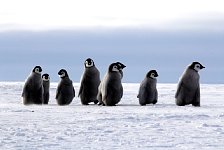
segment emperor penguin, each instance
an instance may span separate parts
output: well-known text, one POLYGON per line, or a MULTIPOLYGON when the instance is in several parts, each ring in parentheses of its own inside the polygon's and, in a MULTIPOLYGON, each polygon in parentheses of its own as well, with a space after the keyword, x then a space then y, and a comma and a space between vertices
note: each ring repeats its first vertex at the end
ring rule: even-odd
POLYGON ((69 105, 72 101, 75 96, 75 91, 74 89, 72 79, 71 81, 66 70, 65 69, 61 69, 58 73, 58 74, 61 79, 61 80, 58 85, 57 87, 56 94, 56 100, 58 105, 69 105))
POLYGON ((150 70, 146 75, 146 76, 142 82, 141 82, 139 90, 139 94, 138 94, 137 98, 139 98, 139 104, 143 106, 143 105, 150 104, 156 104, 158 99, 158 93, 156 85, 157 87, 157 80, 158 74, 156 70, 150 70))
POLYGON ((116 62, 119 68, 119 71, 121 75, 121 80, 123 77, 123 70, 126 66, 120 62, 116 62))
POLYGON ((178 84, 177 89, 175 96, 176 101, 176 105, 181 106, 192 104, 193 106, 197 106, 200 107, 200 85, 199 81, 200 77, 198 72, 202 69, 205 68, 203 65, 198 62, 192 62, 186 69, 180 79, 178 84))
POLYGON ((119 67, 117 63, 112 63, 109 67, 107 72, 103 80, 101 85, 100 92, 103 104, 107 106, 114 106, 118 103, 119 103, 123 95, 123 87, 121 81, 121 76, 119 71, 119 67))
POLYGON ((93 60, 89 58, 87 59, 86 59, 84 64, 85 68, 84 72, 81 79, 80 88, 78 96, 79 96, 83 105, 87 105, 91 102, 94 102, 96 104, 98 103, 97 96, 98 91, 98 87, 100 83, 100 73, 96 67, 93 60))
POLYGON ((22 95, 23 99, 23 103, 24 105, 35 104, 42 104, 43 102, 43 82, 41 76, 42 68, 39 66, 35 66, 32 71, 31 73, 26 80, 24 85, 22 95))
POLYGON ((43 95, 43 104, 48 104, 50 95, 49 93, 50 85, 50 78, 49 74, 44 74, 42 75, 43 85, 44 92, 43 95))

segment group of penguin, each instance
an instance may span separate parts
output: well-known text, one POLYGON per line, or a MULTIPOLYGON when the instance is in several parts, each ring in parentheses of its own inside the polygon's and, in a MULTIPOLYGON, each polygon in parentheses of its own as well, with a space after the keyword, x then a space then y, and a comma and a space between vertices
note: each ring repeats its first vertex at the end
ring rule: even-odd
MULTIPOLYGON (((87 105, 92 102, 95 104, 106 106, 116 106, 120 101, 123 95, 123 85, 122 87, 123 70, 126 66, 120 62, 116 62, 109 65, 108 69, 102 80, 100 80, 100 72, 96 67, 94 62, 91 58, 87 58, 84 63, 85 69, 80 82, 80 87, 78 95, 83 105, 87 105)), ((199 79, 200 77, 198 73, 201 69, 206 68, 198 62, 192 62, 186 69, 180 79, 178 84, 177 89, 175 96, 175 103, 179 106, 183 106, 191 104, 194 106, 200 106, 200 86, 199 79)), ((42 68, 39 66, 35 66, 30 74, 26 80, 23 89, 22 96, 24 105, 35 104, 48 104, 49 98, 50 78, 48 74, 43 74, 41 77, 42 68)), ((140 84, 139 91, 137 97, 139 100, 139 104, 142 106, 149 104, 156 104, 158 100, 157 81, 158 74, 156 70, 150 70, 146 75, 144 79, 140 84)), ((61 69, 58 74, 61 79, 57 86, 56 93, 56 101, 58 105, 69 105, 72 101, 75 96, 75 91, 72 80, 71 81, 68 74, 65 69, 61 69)))

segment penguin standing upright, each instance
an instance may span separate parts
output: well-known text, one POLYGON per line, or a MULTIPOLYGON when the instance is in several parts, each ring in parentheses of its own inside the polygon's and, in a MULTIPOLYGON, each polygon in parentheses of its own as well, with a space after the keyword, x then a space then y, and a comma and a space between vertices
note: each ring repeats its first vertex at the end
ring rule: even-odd
POLYGON ((41 76, 42 68, 39 66, 35 66, 32 71, 31 73, 26 80, 23 89, 22 95, 23 99, 23 103, 24 105, 33 104, 42 104, 43 102, 43 84, 41 76))
POLYGON ((141 105, 152 104, 150 103, 155 104, 156 104, 158 100, 158 94, 156 86, 157 82, 156 76, 157 78, 158 76, 158 74, 156 70, 150 70, 146 75, 145 79, 142 81, 139 89, 139 93, 137 97, 139 98, 139 104, 141 105))
POLYGON ((72 79, 71 81, 66 70, 65 69, 61 69, 58 73, 58 74, 61 79, 61 80, 58 85, 57 87, 56 94, 56 100, 58 105, 69 105, 72 101, 75 96, 75 91, 74 89, 72 79))
MULTIPOLYGON (((100 83, 100 84, 98 88, 97 101, 98 99, 99 103, 98 105, 105 105, 102 100, 102 87, 106 85, 103 85, 106 83, 104 81, 108 75, 109 71, 107 71, 103 78, 103 79, 100 83)), ((113 64, 116 64, 120 74, 120 77, 122 80, 123 76, 123 70, 126 66, 120 62, 117 62, 113 64)), ((123 94, 123 89, 122 87, 122 92, 120 92, 122 98, 123 94)))
POLYGON ((100 93, 102 100, 103 104, 107 106, 114 106, 118 103, 119 103, 123 95, 123 87, 121 81, 121 75, 119 71, 119 67, 117 63, 112 63, 109 67, 107 72, 102 82, 102 84, 100 88, 100 93))
POLYGON ((198 62, 194 62, 188 66, 181 77, 178 84, 177 90, 175 95, 176 101, 176 105, 181 106, 191 104, 194 106, 200 106, 200 85, 199 81, 200 77, 198 73, 201 69, 205 68, 203 65, 198 62))
POLYGON ((96 68, 93 60, 89 58, 87 58, 84 64, 85 68, 84 72, 82 76, 80 87, 79 93, 78 96, 80 96, 81 102, 83 105, 87 105, 91 102, 94 102, 96 104, 98 103, 97 96, 98 91, 98 87, 100 83, 100 73, 97 68, 96 68))
POLYGON ((50 85, 50 78, 49 74, 44 74, 42 75, 43 85, 44 92, 43 95, 43 104, 48 104, 50 95, 49 93, 50 85))

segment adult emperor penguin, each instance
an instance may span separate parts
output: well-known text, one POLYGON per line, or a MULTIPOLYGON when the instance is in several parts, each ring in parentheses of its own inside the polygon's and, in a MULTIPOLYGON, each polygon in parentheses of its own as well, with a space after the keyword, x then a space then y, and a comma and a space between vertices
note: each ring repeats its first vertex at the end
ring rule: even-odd
POLYGON ((50 78, 49 74, 44 74, 42 75, 43 85, 44 92, 43 95, 43 104, 48 104, 49 100, 49 96, 50 96, 49 92, 50 86, 50 78))
POLYGON ((139 104, 143 106, 143 105, 150 104, 156 104, 158 99, 158 94, 156 84, 157 86, 157 80, 158 74, 156 70, 150 70, 146 75, 146 76, 142 82, 141 82, 139 90, 139 94, 138 94, 137 98, 139 98, 139 104))
POLYGON ((96 68, 93 60, 89 58, 87 58, 84 64, 85 68, 84 72, 82 76, 80 87, 79 93, 78 96, 80 96, 81 102, 83 105, 87 105, 91 102, 94 102, 96 104, 98 103, 97 96, 98 91, 98 87, 100 83, 100 73, 97 68, 96 68))
POLYGON ((123 95, 123 88, 121 82, 121 76, 119 71, 119 67, 117 63, 112 63, 109 67, 107 72, 102 82, 104 82, 101 85, 100 91, 103 104, 107 106, 114 106, 118 103, 119 103, 123 95))
POLYGON ((35 66, 32 71, 31 73, 26 80, 23 89, 22 95, 23 99, 23 103, 24 105, 35 104, 42 104, 43 102, 43 84, 41 76, 42 68, 39 66, 35 66))
POLYGON ((58 105, 69 105, 72 101, 75 96, 75 91, 74 89, 72 79, 71 81, 66 70, 65 69, 61 69, 58 73, 58 74, 61 79, 61 80, 58 85, 56 92, 56 100, 58 105))
POLYGON ((178 85, 177 90, 175 95, 176 101, 176 105, 181 106, 191 104, 194 106, 200 106, 200 85, 199 81, 200 77, 198 73, 201 69, 205 68, 203 65, 198 62, 194 62, 188 66, 183 74, 180 79, 178 85))
POLYGON ((119 71, 121 75, 121 78, 123 78, 123 70, 126 66, 120 62, 116 62, 119 68, 119 71))

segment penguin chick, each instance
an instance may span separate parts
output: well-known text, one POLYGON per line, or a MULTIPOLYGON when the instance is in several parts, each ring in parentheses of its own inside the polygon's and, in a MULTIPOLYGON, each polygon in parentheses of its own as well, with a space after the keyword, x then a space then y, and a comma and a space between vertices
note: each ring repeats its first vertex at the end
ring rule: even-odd
POLYGON ((42 68, 39 66, 35 66, 32 71, 31 73, 26 80, 23 89, 22 95, 23 99, 23 103, 24 105, 33 104, 42 104, 43 100, 43 84, 41 76, 42 68))
POLYGON ((43 95, 43 104, 48 104, 50 95, 49 93, 50 85, 50 78, 49 74, 44 74, 42 75, 43 85, 44 92, 43 95))
POLYGON ((158 94, 156 85, 157 83, 157 81, 156 77, 158 77, 158 74, 156 70, 152 70, 150 71, 146 74, 146 75, 145 79, 141 82, 139 90, 139 94, 138 94, 137 98, 139 98, 139 104, 141 105, 152 104, 150 103, 155 104, 156 104, 158 99, 158 94))
POLYGON ((200 106, 200 85, 199 81, 200 77, 198 73, 201 69, 205 68, 203 65, 198 62, 194 62, 188 66, 181 77, 178 84, 177 89, 175 96, 176 100, 176 105, 181 106, 191 104, 194 106, 200 106))
POLYGON ((58 105, 69 105, 72 101, 75 96, 75 91, 74 89, 72 80, 70 80, 67 72, 65 69, 61 69, 58 73, 58 74, 61 79, 61 80, 58 85, 56 92, 56 100, 58 105))
MULTIPOLYGON (((97 101, 98 99, 99 103, 98 105, 104 105, 103 101, 102 100, 102 96, 101 89, 103 82, 104 84, 103 79, 104 81, 106 77, 108 73, 108 71, 105 75, 98 88, 97 101)), ((123 70, 126 66, 120 62, 116 62, 116 64, 117 64, 121 79, 123 78, 123 70)), ((120 93, 122 94, 121 97, 123 96, 123 92, 120 93)))
POLYGON ((98 87, 100 83, 100 73, 97 68, 96 68, 93 60, 89 58, 86 60, 84 64, 85 68, 84 73, 83 73, 80 85, 80 88, 78 96, 79 96, 83 105, 87 105, 91 102, 94 102, 96 104, 98 103, 97 96, 98 91, 98 87))
POLYGON ((103 104, 107 106, 114 106, 118 103, 119 103, 123 95, 123 88, 121 82, 121 76, 119 70, 119 65, 118 67, 117 63, 112 63, 109 67, 102 84, 101 87, 101 95, 103 104))

